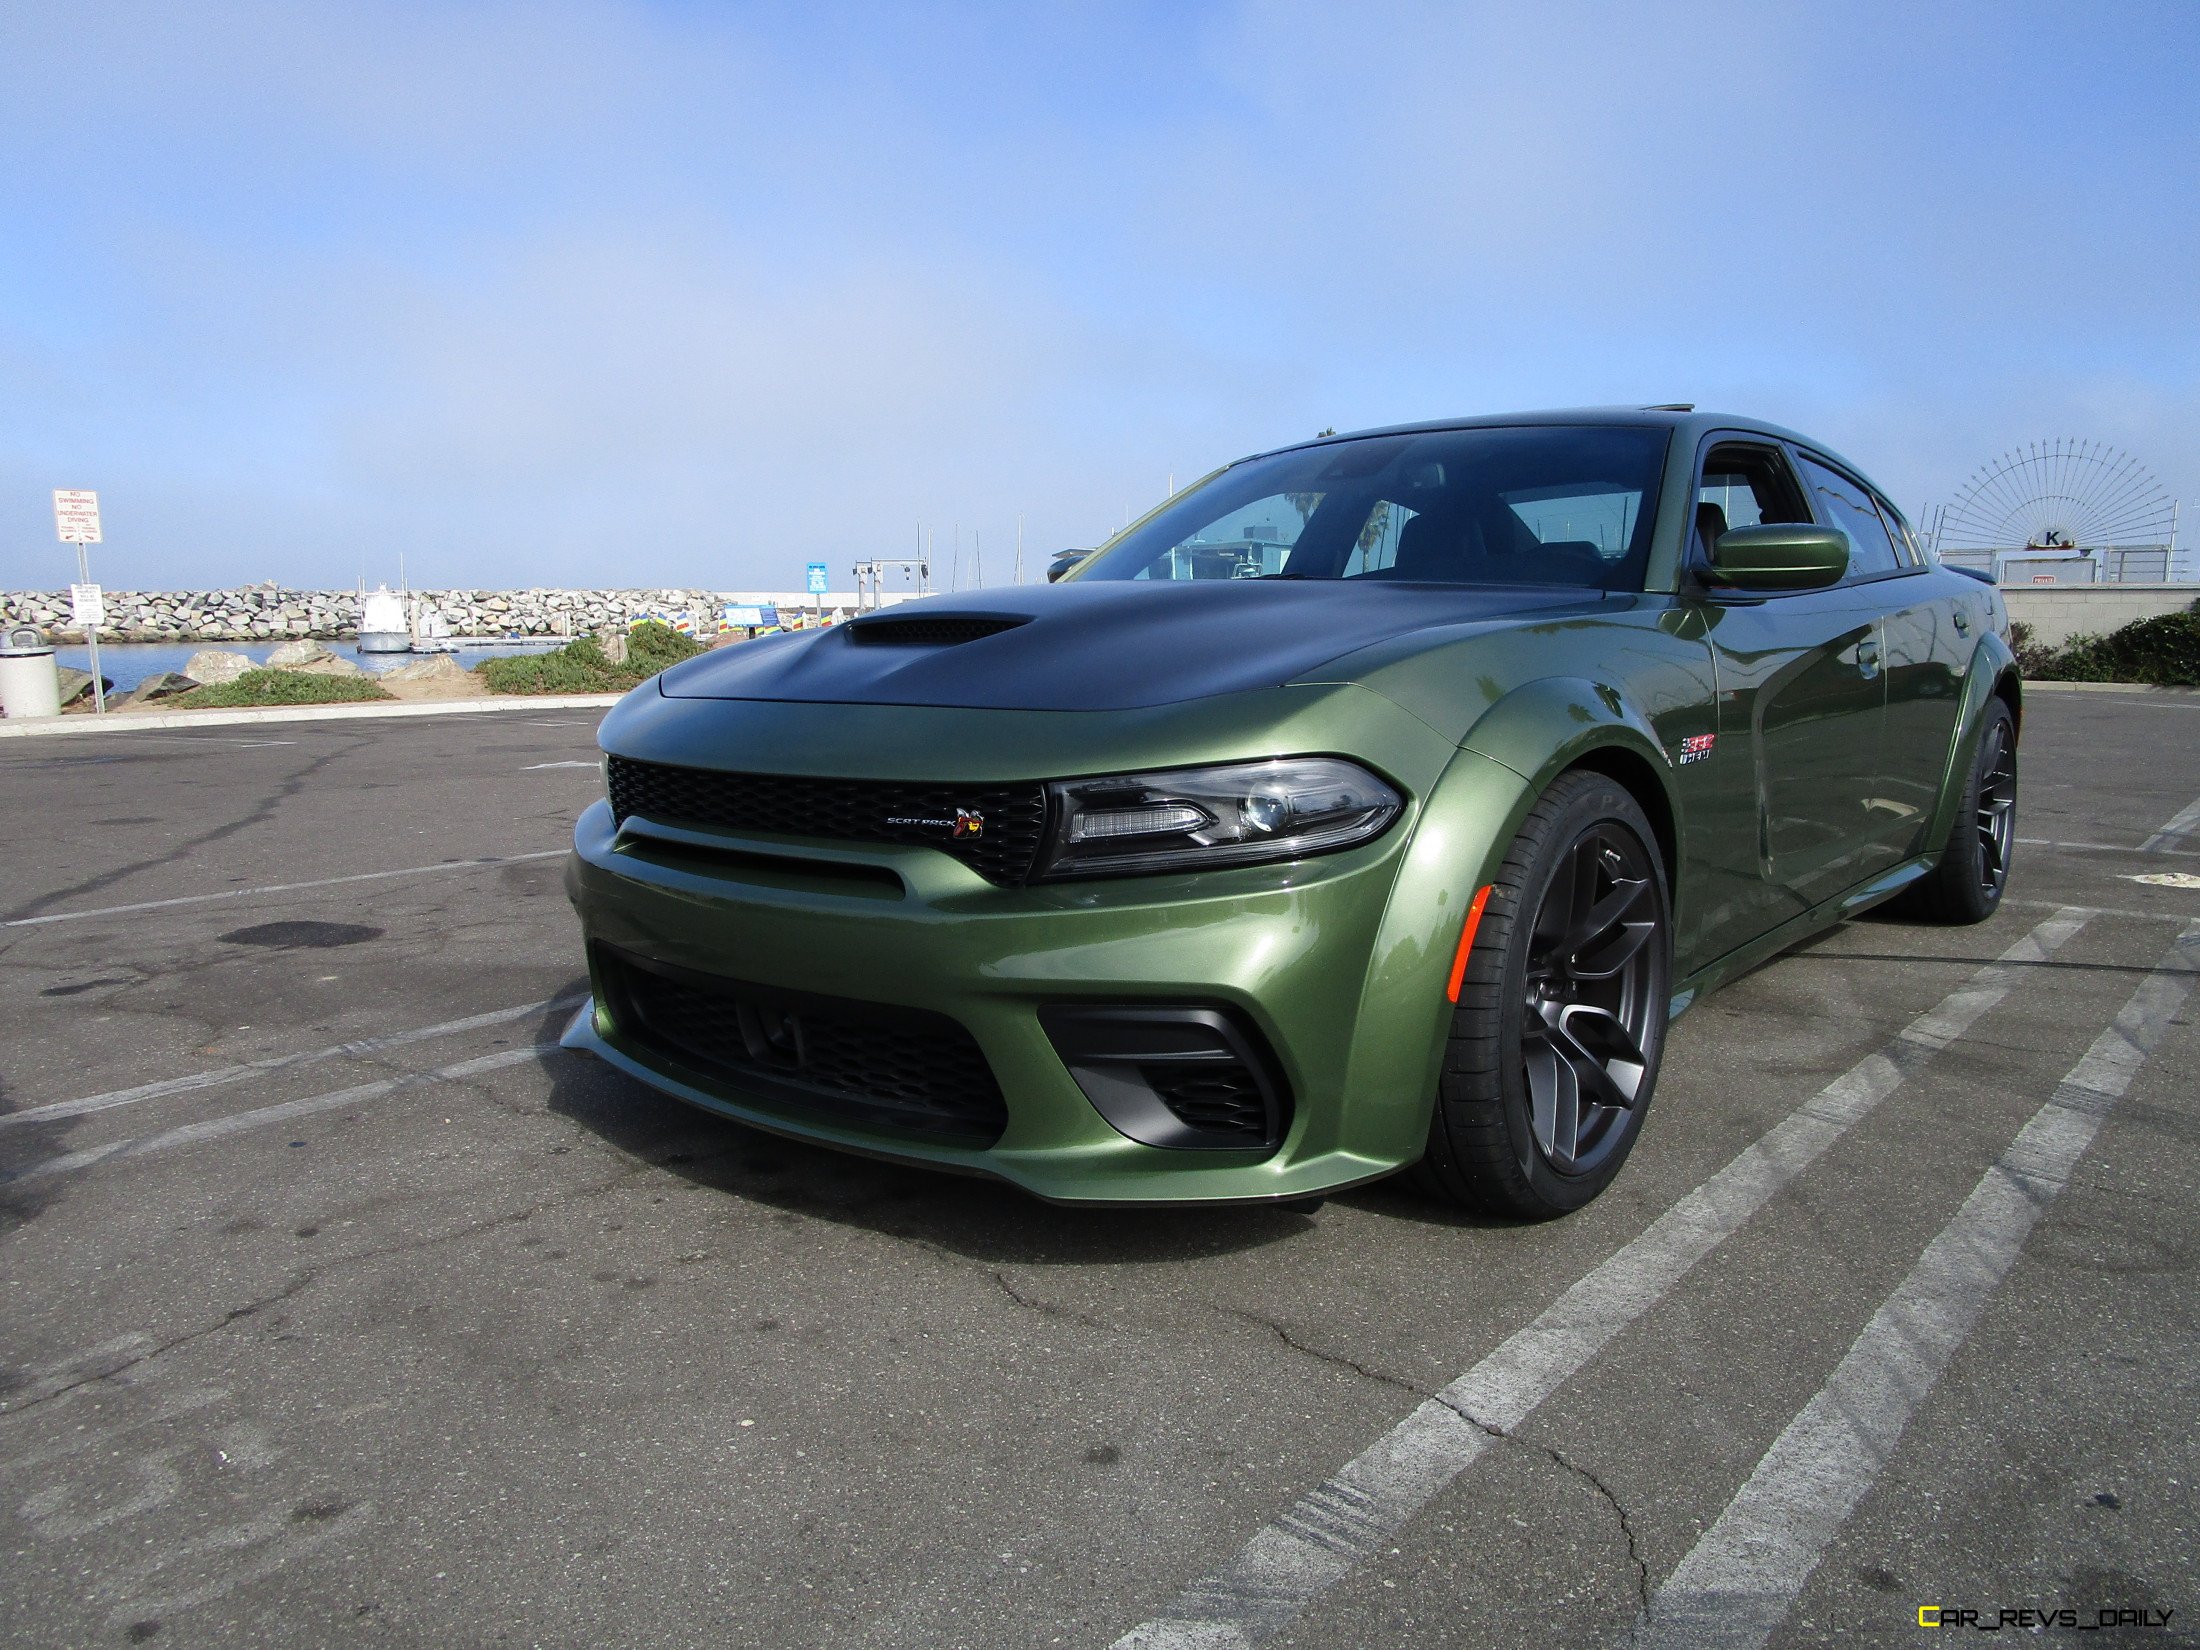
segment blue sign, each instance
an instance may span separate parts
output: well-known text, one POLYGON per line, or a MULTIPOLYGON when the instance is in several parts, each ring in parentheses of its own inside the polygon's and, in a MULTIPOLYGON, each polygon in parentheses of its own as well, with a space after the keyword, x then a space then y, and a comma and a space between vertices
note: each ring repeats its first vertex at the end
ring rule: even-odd
POLYGON ((814 594, 822 594, 828 591, 828 565, 820 560, 807 563, 807 592, 814 594))

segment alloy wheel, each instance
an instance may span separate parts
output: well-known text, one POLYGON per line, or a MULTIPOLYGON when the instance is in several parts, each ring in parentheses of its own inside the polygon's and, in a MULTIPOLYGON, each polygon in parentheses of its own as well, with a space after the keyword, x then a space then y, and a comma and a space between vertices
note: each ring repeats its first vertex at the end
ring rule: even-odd
POLYGON ((1648 1063, 1644 1052, 1663 1004, 1653 1001, 1660 911, 1653 868, 1642 843, 1627 830, 1602 822, 1581 835, 1561 860, 1538 908, 1528 947, 1521 1046, 1535 1145, 1552 1169, 1567 1176, 1590 1173, 1627 1137, 1626 1118, 1637 1105, 1648 1063))
POLYGON ((2008 720, 1995 718, 1988 727, 1986 746, 1982 752, 1975 820, 1979 846, 1978 871, 1981 890, 1990 901, 1999 897, 2008 875, 2016 795, 2016 768, 2015 749, 2008 720))

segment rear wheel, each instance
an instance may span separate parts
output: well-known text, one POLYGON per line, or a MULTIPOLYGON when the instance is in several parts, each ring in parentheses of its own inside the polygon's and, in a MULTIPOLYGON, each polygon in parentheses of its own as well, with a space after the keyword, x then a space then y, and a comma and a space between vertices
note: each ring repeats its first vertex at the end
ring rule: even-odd
POLYGON ((2005 890, 2011 861, 2017 791, 2016 723, 2006 703, 1997 697, 1988 700, 1982 715, 1962 803, 1936 869, 1914 885, 1890 908, 1897 914, 1929 922, 1957 925, 1980 923, 1995 914, 2005 890))
POLYGON ((1610 1184, 1633 1147, 1654 1088, 1667 1019, 1670 948, 1669 898, 1653 832, 1631 795, 1602 775, 1576 772, 1558 779, 1530 813, 1491 886, 1454 1014, 1426 1150, 1415 1177, 1427 1190, 1483 1211, 1530 1219, 1549 1219, 1583 1206, 1610 1184))

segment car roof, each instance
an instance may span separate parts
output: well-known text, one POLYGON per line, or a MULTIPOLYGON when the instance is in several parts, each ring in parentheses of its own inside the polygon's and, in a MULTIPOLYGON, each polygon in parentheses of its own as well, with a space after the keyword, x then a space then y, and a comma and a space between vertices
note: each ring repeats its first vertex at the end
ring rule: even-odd
POLYGON ((1692 439, 1714 430, 1737 430, 1791 442, 1831 459, 1851 471, 1857 467, 1825 443, 1760 418, 1706 410, 1679 403, 1662 405, 1619 405, 1548 409, 1451 417, 1343 432, 1291 443, 1247 457, 1258 457, 1371 437, 1483 428, 1585 425, 1665 428, 1692 439))

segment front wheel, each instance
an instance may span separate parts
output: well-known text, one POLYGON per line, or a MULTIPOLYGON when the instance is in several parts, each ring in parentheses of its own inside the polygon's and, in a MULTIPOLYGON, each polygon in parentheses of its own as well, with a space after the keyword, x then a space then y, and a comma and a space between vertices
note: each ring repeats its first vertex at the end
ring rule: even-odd
POLYGON ((2013 847, 2017 786, 2017 745, 2015 721, 2006 703, 1998 697, 1986 700, 1959 809, 1935 869, 1913 885, 1888 908, 1895 914, 1941 924, 1962 925, 1984 922, 1997 911, 2007 884, 2013 847))
POLYGON ((1491 886, 1471 950, 1450 1032, 1426 1149, 1415 1176, 1426 1189, 1479 1210, 1528 1219, 1551 1219, 1587 1204, 1613 1180, 1634 1145, 1654 1089, 1667 1021, 1671 942, 1668 889, 1653 831, 1631 795, 1602 775, 1576 772, 1560 777, 1531 810, 1491 886))

